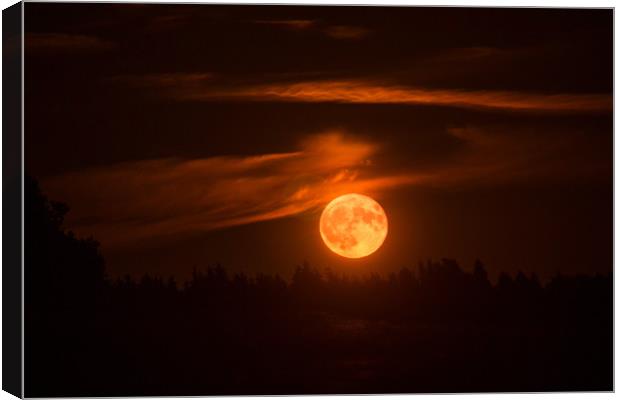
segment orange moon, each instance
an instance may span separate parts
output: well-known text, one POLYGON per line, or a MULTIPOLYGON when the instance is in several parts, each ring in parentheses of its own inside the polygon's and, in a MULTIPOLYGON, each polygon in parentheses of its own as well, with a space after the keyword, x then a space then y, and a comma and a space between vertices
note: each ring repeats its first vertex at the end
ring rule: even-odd
POLYGON ((368 196, 353 193, 340 196, 330 202, 323 211, 320 220, 320 234, 327 247, 338 255, 349 258, 359 258, 367 256, 375 252, 383 243, 387 235, 388 229, 387 217, 382 207, 374 200, 368 196))

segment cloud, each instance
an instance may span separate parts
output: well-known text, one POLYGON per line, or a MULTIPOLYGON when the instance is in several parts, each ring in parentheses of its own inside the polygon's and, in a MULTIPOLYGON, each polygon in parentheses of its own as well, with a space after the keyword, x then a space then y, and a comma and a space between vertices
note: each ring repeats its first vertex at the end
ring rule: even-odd
POLYGON ((214 97, 244 98, 254 100, 351 103, 364 104, 388 104, 433 105, 472 108, 490 108, 527 111, 610 111, 612 106, 612 97, 604 94, 546 94, 503 91, 413 88, 402 86, 351 80, 338 80, 334 81, 316 81, 293 83, 273 84, 234 90, 226 92, 187 93, 188 98, 199 99, 214 97))
POLYGON ((310 28, 316 25, 316 20, 255 20, 254 23, 259 24, 278 26, 294 29, 301 30, 310 28))
POLYGON ((417 169, 418 184, 439 187, 469 187, 483 185, 494 185, 519 182, 525 183, 546 182, 566 182, 575 183, 585 180, 608 179, 611 175, 612 168, 611 159, 600 158, 600 143, 592 137, 592 133, 566 132, 561 134, 544 132, 534 130, 516 131, 510 127, 457 127, 448 129, 447 134, 460 142, 460 149, 454 157, 442 159, 439 163, 424 169, 417 169))
POLYGON ((334 26, 330 26, 326 27, 323 31, 327 36, 337 39, 348 40, 354 40, 363 38, 369 35, 370 31, 367 29, 360 27, 344 25, 338 25, 334 26))
POLYGON ((302 19, 298 20, 292 19, 284 20, 256 20, 251 22, 258 24, 268 25, 296 30, 312 30, 334 39, 345 40, 354 40, 364 38, 370 34, 370 30, 362 27, 347 25, 329 25, 323 24, 316 20, 308 20, 302 19))
POLYGON ((334 132, 309 137, 301 143, 298 151, 251 156, 214 157, 188 160, 171 158, 131 162, 79 171, 55 177, 43 182, 44 188, 52 198, 64 199, 72 208, 67 221, 68 226, 80 233, 92 233, 108 247, 159 236, 198 232, 295 215, 324 204, 335 196, 349 192, 376 193, 381 190, 410 182, 410 176, 373 176, 368 173, 369 159, 378 149, 377 145, 349 138, 340 133, 334 132))
POLYGON ((160 75, 133 77, 133 81, 154 89, 159 89, 162 95, 184 101, 252 101, 330 103, 426 105, 481 109, 497 109, 527 112, 577 112, 586 113, 611 111, 613 102, 612 95, 596 93, 587 94, 559 93, 542 93, 486 90, 437 89, 407 86, 363 80, 322 80, 291 82, 281 82, 262 84, 231 83, 206 79, 211 76, 207 74, 168 74, 163 80, 160 75))
POLYGON ((27 52, 34 51, 78 51, 82 52, 108 50, 115 47, 114 43, 95 36, 83 35, 76 35, 60 33, 26 33, 25 46, 27 52))
POLYGON ((386 151, 385 146, 338 132, 330 132, 306 137, 294 151, 250 156, 223 156, 195 159, 170 158, 128 162, 82 170, 57 176, 44 181, 43 188, 51 198, 66 201, 71 208, 66 225, 83 235, 92 234, 106 246, 116 247, 169 235, 183 235, 286 217, 318 209, 338 195, 354 192, 366 194, 380 199, 388 191, 407 185, 450 188, 477 185, 491 185, 519 181, 525 182, 588 179, 606 179, 611 173, 611 161, 597 157, 601 152, 591 148, 592 139, 585 135, 570 133, 561 137, 537 132, 510 132, 469 127, 450 128, 446 134, 460 143, 458 152, 454 155, 438 154, 434 163, 423 166, 402 165, 390 170, 371 161, 386 151))

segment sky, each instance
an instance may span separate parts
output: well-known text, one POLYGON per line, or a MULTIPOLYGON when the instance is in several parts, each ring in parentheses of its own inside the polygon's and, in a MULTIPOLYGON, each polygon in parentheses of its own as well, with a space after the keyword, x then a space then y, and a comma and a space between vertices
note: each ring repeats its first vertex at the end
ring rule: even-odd
POLYGON ((344 273, 387 273, 431 259, 453 258, 470 270, 476 258, 483 261, 493 279, 500 271, 536 273, 542 280, 558 274, 612 272, 613 122, 613 17, 612 10, 386 7, 341 7, 26 3, 25 150, 27 172, 38 179, 48 197, 69 204, 66 226, 82 236, 93 235, 101 244, 109 276, 147 273, 185 279, 194 269, 219 263, 231 270, 249 273, 277 273, 287 276, 302 262, 344 273), (366 258, 351 260, 336 255, 323 244, 318 229, 322 208, 336 196, 350 192, 369 195, 381 204, 389 219, 389 233, 381 249, 366 258))

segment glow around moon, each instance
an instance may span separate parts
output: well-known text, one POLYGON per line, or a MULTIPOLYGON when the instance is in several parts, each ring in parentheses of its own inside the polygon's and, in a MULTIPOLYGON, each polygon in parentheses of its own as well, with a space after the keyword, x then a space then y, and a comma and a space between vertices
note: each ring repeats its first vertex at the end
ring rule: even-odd
POLYGON ((387 235, 388 229, 387 217, 382 207, 374 200, 367 196, 352 193, 341 196, 331 201, 325 208, 320 219, 320 232, 323 240, 330 249, 341 256, 349 258, 359 258, 367 256, 375 252, 383 243, 387 235))

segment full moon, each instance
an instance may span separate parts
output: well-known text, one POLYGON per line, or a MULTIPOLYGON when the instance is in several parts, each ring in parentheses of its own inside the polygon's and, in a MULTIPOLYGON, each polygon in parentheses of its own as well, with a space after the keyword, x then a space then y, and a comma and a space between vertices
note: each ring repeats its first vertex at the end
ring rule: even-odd
POLYGON ((387 235, 388 227, 387 217, 382 207, 374 200, 368 196, 352 193, 340 196, 330 202, 323 211, 320 220, 320 232, 323 240, 329 249, 341 256, 349 258, 359 258, 367 256, 375 252, 383 243, 387 235))

